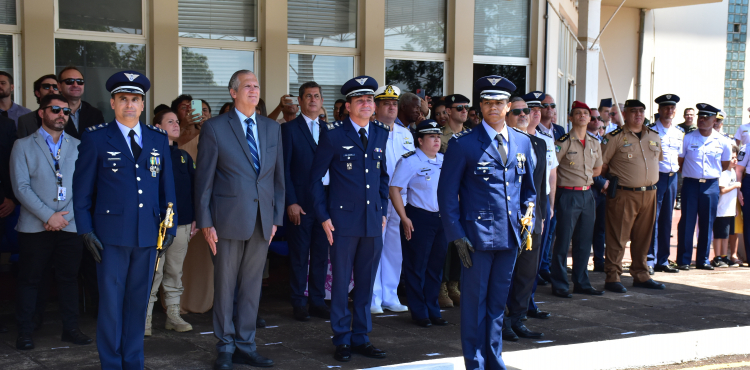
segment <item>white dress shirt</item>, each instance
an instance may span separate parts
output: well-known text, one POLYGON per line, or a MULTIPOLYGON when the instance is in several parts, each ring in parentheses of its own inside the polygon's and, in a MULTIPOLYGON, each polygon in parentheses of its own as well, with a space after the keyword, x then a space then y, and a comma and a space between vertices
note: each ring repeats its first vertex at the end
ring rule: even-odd
POLYGON ((142 137, 142 133, 140 123, 136 124, 136 126, 132 128, 126 126, 122 124, 116 120, 117 125, 124 137, 128 147, 131 151, 131 154, 133 154, 129 134, 131 130, 135 130, 135 140, 138 145, 143 149, 142 137))
MULTIPOLYGON (((320 124, 317 116, 315 119, 311 119, 305 115, 301 114, 307 125, 310 130, 316 144, 318 144, 319 140, 320 128, 320 124)), ((330 179, 328 170, 322 180, 324 186, 329 185, 330 179)))
MULTIPOLYGON (((258 130, 258 125, 255 112, 249 118, 253 119, 254 124, 252 125, 251 129, 253 133, 256 144, 258 159, 260 162, 261 156, 261 146, 259 141, 258 130)), ((248 117, 243 114, 235 108, 235 111, 239 118, 242 126, 243 135, 246 137, 248 123, 245 121, 248 117)))

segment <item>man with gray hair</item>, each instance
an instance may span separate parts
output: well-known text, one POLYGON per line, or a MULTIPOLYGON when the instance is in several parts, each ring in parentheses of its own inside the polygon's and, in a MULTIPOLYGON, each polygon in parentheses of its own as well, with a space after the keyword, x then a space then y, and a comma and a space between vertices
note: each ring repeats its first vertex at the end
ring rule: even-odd
POLYGON ((421 108, 422 100, 415 94, 408 92, 404 92, 399 96, 398 110, 398 114, 397 118, 408 128, 413 131, 418 123, 421 121, 420 117, 422 113, 421 108))
POLYGON ((213 369, 232 369, 234 363, 263 367, 273 366, 274 362, 256 353, 255 335, 257 314, 263 270, 269 245, 279 225, 283 225, 285 188, 281 126, 271 119, 256 114, 255 107, 259 104, 260 87, 256 75, 247 69, 233 73, 229 83, 229 92, 235 103, 235 109, 205 122, 200 133, 195 180, 195 213, 196 221, 212 251, 214 266, 214 296, 213 319, 215 337, 219 339, 217 349, 219 353, 213 369), (237 315, 232 317, 236 289, 237 315))

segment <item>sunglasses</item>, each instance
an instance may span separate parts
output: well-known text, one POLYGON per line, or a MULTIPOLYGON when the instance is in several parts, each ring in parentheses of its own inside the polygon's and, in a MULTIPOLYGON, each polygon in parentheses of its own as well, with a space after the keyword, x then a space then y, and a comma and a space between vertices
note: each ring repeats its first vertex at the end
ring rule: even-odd
POLYGON ((51 106, 45 107, 45 109, 49 108, 53 114, 58 114, 62 111, 64 115, 68 116, 69 115, 71 114, 71 109, 67 107, 62 107, 55 105, 51 106))
POLYGON ((520 114, 523 113, 527 115, 530 113, 530 109, 528 108, 525 108, 521 109, 513 109, 512 108, 511 113, 516 116, 522 115, 520 114))
POLYGON ((602 117, 598 116, 597 117, 593 117, 590 119, 594 120, 603 121, 602 117))
POLYGON ((467 110, 471 107, 468 105, 458 105, 454 107, 452 107, 452 109, 456 109, 459 112, 463 112, 465 108, 467 110))
POLYGON ((56 84, 41 84, 41 88, 45 90, 49 90, 50 88, 56 91, 58 91, 58 85, 56 84))
POLYGON ((75 84, 76 82, 79 86, 83 86, 84 84, 84 79, 79 79, 70 78, 62 80, 66 85, 70 86, 75 84))
POLYGON ((616 114, 616 112, 609 112, 610 117, 611 116, 615 116, 616 114))
POLYGON ((320 114, 319 117, 321 119, 326 119, 326 115, 324 114, 320 114))
POLYGON ((554 103, 542 103, 542 106, 545 108, 550 108, 554 109, 556 108, 556 104, 554 103))

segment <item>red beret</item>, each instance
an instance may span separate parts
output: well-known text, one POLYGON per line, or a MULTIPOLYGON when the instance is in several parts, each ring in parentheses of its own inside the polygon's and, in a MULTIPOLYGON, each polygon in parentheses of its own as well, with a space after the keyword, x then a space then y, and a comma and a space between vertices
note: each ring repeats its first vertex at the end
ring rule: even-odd
POLYGON ((574 101, 572 105, 571 111, 578 108, 582 108, 590 111, 590 109, 585 103, 578 101, 574 101))

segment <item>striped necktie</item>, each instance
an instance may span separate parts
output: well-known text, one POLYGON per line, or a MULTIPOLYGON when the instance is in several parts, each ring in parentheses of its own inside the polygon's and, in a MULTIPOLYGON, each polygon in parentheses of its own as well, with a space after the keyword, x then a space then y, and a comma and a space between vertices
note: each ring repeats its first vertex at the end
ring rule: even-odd
POLYGON ((260 167, 260 163, 259 159, 257 143, 255 137, 253 133, 252 128, 255 123, 252 118, 248 118, 244 121, 247 123, 246 138, 248 143, 252 158, 252 163, 256 173, 259 173, 260 167))

